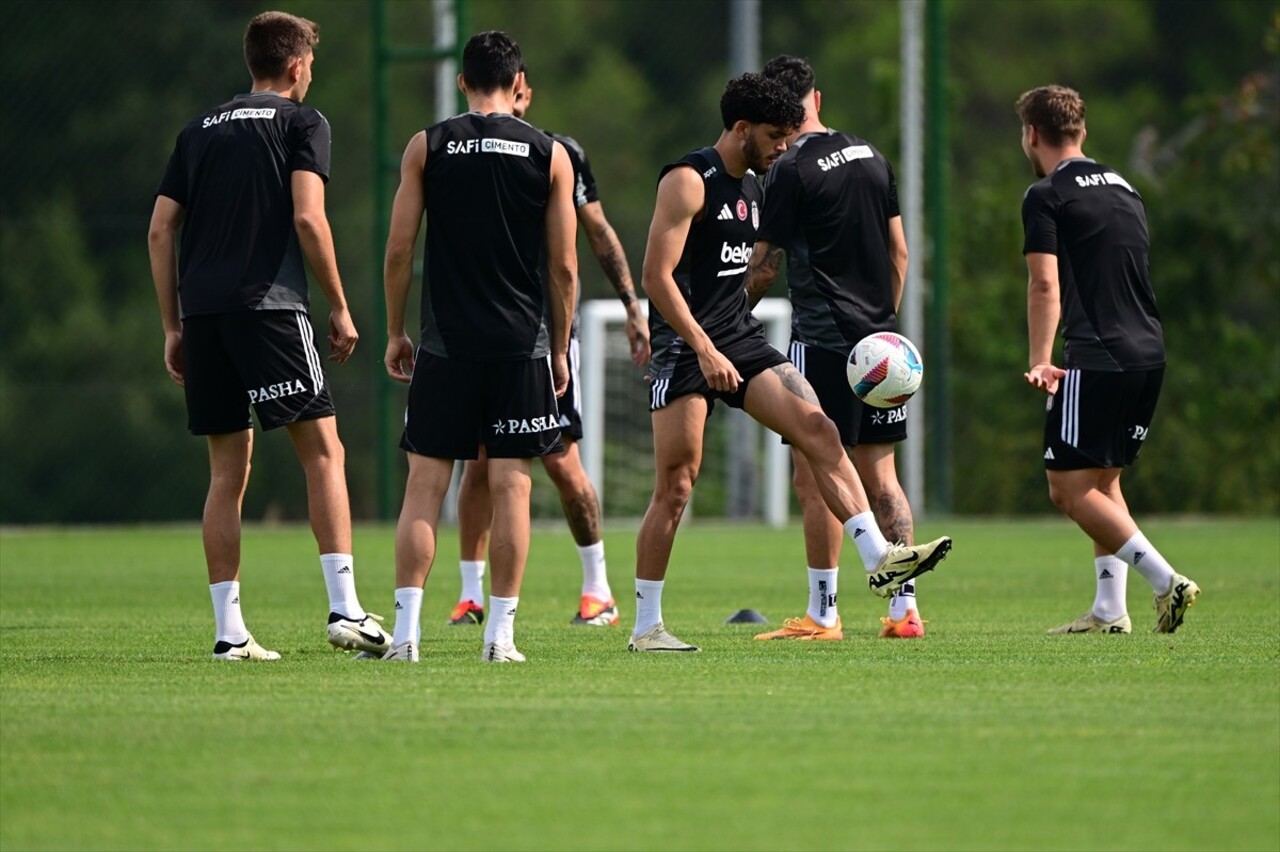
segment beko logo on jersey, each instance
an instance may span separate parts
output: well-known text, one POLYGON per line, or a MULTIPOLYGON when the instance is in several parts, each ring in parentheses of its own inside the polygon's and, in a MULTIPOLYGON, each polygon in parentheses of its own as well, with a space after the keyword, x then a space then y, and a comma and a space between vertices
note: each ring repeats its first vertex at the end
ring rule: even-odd
POLYGON ((816 162, 824 173, 854 160, 870 158, 874 156, 870 147, 865 145, 848 146, 825 157, 819 157, 816 162))
POLYGON ((1098 173, 1087 175, 1077 175, 1075 179, 1078 185, 1083 188, 1106 185, 1113 185, 1122 187, 1136 195, 1136 191, 1126 180, 1116 173, 1110 172, 1106 173, 1098 173))
POLYGON ((276 114, 276 108, 242 108, 232 111, 227 111, 214 116, 209 116, 204 119, 202 127, 207 128, 229 120, 262 119, 273 119, 276 114))
POLYGON ((530 153, 530 147, 528 143, 496 138, 484 138, 446 142, 446 154, 494 153, 524 157, 528 157, 530 153))
POLYGON ((745 242, 740 245, 731 245, 726 242, 722 244, 720 255, 720 262, 727 264, 735 264, 739 265, 747 263, 749 261, 753 251, 753 245, 745 242))
POLYGON ((296 380, 277 383, 255 389, 248 390, 250 404, 276 399, 301 393, 305 393, 309 390, 301 380, 296 380))
POLYGON ((518 418, 500 419, 493 424, 494 435, 534 434, 560 428, 559 420, 557 415, 544 415, 538 417, 523 419, 518 418))

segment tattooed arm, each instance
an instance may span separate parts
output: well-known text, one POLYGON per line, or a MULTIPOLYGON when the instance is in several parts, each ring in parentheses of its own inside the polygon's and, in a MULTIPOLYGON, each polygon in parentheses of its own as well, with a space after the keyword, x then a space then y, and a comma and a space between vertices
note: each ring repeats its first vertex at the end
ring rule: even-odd
POLYGON ((785 253, 782 248, 774 247, 764 241, 758 241, 755 245, 748 267, 746 279, 746 288, 750 306, 754 308, 755 306, 775 282, 785 253))

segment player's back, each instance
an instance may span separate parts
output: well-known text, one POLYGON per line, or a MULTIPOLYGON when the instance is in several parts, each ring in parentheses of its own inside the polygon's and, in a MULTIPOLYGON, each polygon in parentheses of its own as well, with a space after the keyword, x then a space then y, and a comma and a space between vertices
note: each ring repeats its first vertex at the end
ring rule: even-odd
POLYGON ((294 170, 309 170, 328 180, 331 134, 327 120, 316 110, 271 92, 243 94, 195 118, 181 133, 158 193, 172 198, 184 207, 184 225, 181 241, 179 287, 184 315, 273 308, 306 309, 307 285, 301 253, 294 230, 291 176, 294 170))
POLYGON ((1029 188, 1024 204, 1024 223, 1027 229, 1026 251, 1042 251, 1058 255, 1066 365, 1099 370, 1144 369, 1163 365, 1165 356, 1161 325, 1149 274, 1149 240, 1144 206, 1138 192, 1115 170, 1086 157, 1065 160, 1051 174, 1029 188))
POLYGON ((543 318, 545 301, 540 270, 545 251, 545 219, 550 190, 550 168, 554 142, 546 134, 509 114, 466 113, 435 125, 427 130, 427 158, 423 176, 427 226, 427 267, 423 290, 423 346, 438 356, 499 360, 540 357, 547 353, 549 339, 543 318))
POLYGON ((844 352, 869 332, 893 329, 895 320, 892 286, 894 271, 889 253, 889 220, 900 215, 895 178, 887 160, 866 140, 831 129, 803 135, 768 171, 761 239, 788 251, 788 291, 793 305, 793 335, 802 342, 844 352))

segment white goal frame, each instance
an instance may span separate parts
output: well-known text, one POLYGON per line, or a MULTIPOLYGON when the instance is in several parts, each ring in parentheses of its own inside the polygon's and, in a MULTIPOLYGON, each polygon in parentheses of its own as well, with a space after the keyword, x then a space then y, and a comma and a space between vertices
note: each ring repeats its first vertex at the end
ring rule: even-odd
MULTIPOLYGON (((580 355, 579 378, 581 383, 582 415, 584 438, 580 445, 584 468, 599 494, 604 494, 604 388, 607 323, 625 323, 626 309, 617 299, 585 300, 580 307, 580 355)), ((762 506, 765 522, 773 528, 785 527, 789 519, 791 484, 790 451, 772 432, 761 428, 764 435, 763 492, 762 506)), ((786 355, 790 337, 791 306, 789 300, 782 298, 766 298, 759 302, 753 312, 764 324, 769 342, 786 355)), ((640 300, 640 309, 647 317, 648 301, 640 300)))

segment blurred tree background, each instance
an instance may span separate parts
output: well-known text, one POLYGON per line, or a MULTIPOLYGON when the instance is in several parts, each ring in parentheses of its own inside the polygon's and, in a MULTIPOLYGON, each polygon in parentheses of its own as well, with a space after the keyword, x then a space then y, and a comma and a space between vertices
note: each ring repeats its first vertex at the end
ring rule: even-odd
MULTIPOLYGON (((1125 173, 1143 193, 1151 222, 1153 274, 1171 356, 1153 440, 1128 478, 1130 499, 1145 512, 1277 513, 1280 505, 1280 5, 1264 0, 1025 0, 949 0, 948 37, 950 304, 953 458, 927 461, 952 466, 957 513, 1049 512, 1040 460, 1041 399, 1025 388, 1025 281, 1018 205, 1032 176, 1020 150, 1013 101, 1026 88, 1054 81, 1080 89, 1089 106, 1087 153, 1125 173)), ((0 74, 11 103, 0 146, 0 524, 197 519, 208 480, 203 442, 186 434, 182 391, 166 377, 144 239, 153 197, 178 130, 196 114, 249 87, 240 49, 243 26, 264 4, 240 0, 8 0, 0 6, 0 74)), ((578 137, 590 155, 606 205, 638 278, 658 167, 717 137, 719 94, 728 75, 727 1, 716 0, 468 0, 469 30, 505 29, 521 41, 538 93, 533 122, 578 137)), ((365 519, 374 514, 372 389, 385 340, 377 297, 380 235, 373 234, 372 13, 360 0, 297 0, 278 6, 322 25, 310 102, 333 123, 334 167, 327 197, 345 283, 363 336, 352 364, 330 370, 347 448, 354 512, 365 519)), ((808 57, 817 71, 826 124, 865 136, 898 161, 899 5, 861 0, 762 0, 762 58, 785 52, 808 57)), ((248 518, 305 519, 304 488, 284 434, 260 438, 245 513, 248 518)), ((392 73, 394 153, 435 115, 429 68, 404 65, 392 73)), ((396 42, 431 43, 431 3, 397 0, 388 6, 396 42)), ((586 251, 581 271, 587 298, 612 294, 586 251)), ((914 258, 930 276, 927 234, 908 234, 914 258)), ((315 316, 324 317, 323 296, 313 290, 315 316)))

